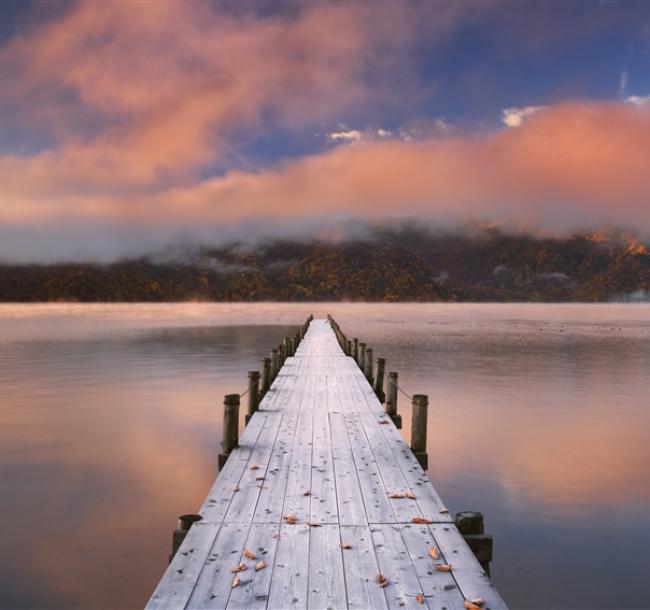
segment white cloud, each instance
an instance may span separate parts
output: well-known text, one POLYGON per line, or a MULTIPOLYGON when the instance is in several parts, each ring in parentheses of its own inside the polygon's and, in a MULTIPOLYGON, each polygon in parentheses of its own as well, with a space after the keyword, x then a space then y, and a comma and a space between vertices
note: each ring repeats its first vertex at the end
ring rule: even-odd
POLYGON ((376 132, 377 136, 381 138, 386 138, 391 136, 391 132, 390 131, 379 128, 376 132))
POLYGON ((439 132, 446 133, 453 131, 454 127, 443 117, 435 119, 435 127, 439 132))
POLYGON ((327 138, 332 141, 356 142, 360 141, 363 137, 362 132, 358 130, 349 130, 345 131, 332 132, 327 134, 327 138))
POLYGON ((650 95, 642 96, 635 95, 631 95, 626 97, 624 101, 628 104, 634 105, 640 107, 650 103, 650 95))
POLYGON ((521 126, 525 118, 532 115, 545 108, 545 106, 527 106, 525 107, 511 107, 503 109, 501 119, 504 125, 512 128, 521 126))

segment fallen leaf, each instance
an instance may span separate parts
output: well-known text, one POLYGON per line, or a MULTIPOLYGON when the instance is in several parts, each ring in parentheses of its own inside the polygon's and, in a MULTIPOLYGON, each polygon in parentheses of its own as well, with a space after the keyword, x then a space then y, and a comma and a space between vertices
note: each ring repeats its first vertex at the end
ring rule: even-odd
POLYGON ((386 587, 389 583, 388 579, 384 576, 384 575, 380 574, 375 579, 377 583, 378 583, 381 588, 386 587))
POLYGON ((387 420, 379 420, 378 423, 381 424, 387 424, 390 422, 387 420))
POLYGON ((439 512, 442 514, 448 513, 450 511, 446 508, 442 508, 439 512))
POLYGON ((310 496, 310 491, 308 490, 304 492, 303 495, 304 496, 310 496))
POLYGON ((236 485, 233 490, 235 492, 241 491, 240 490, 240 489, 239 485, 236 485))
POLYGON ((250 466, 250 470, 257 470, 258 468, 259 467, 255 464, 254 464, 250 466))
POLYGON ((311 527, 321 527, 321 525, 320 523, 308 521, 307 524, 311 527))
POLYGON ((475 604, 471 601, 466 599, 465 601, 464 599, 464 607, 468 610, 479 610, 480 608, 481 607, 475 604))
POLYGON ((258 481, 262 481, 265 480, 265 477, 263 476, 260 476, 256 477, 257 482, 258 481))
POLYGON ((431 547, 428 552, 429 556, 434 560, 440 559, 440 555, 438 549, 434 547, 431 547))
POLYGON ((255 553, 252 551, 248 549, 245 549, 243 552, 244 557, 245 557, 248 559, 253 560, 257 558, 255 553))
POLYGON ((404 496, 410 499, 416 499, 416 495, 412 492, 405 492, 404 496))
POLYGON ((422 594, 417 594, 415 600, 416 598, 417 603, 421 605, 424 604, 424 595, 422 594))
POLYGON ((394 492, 389 494, 389 498, 394 499, 398 499, 403 498, 406 496, 402 493, 398 492, 394 492))
POLYGON ((352 547, 352 545, 348 543, 343 543, 342 545, 341 543, 341 548, 347 550, 351 549, 352 547))
POLYGON ((236 573, 238 573, 247 570, 247 568, 246 564, 242 563, 240 563, 240 564, 232 569, 231 572, 236 573))
POLYGON ((411 522, 417 524, 429 524, 433 523, 432 521, 424 517, 418 516, 412 518, 411 522))
POLYGON ((257 571, 259 571, 265 568, 266 566, 266 564, 263 559, 256 564, 255 569, 257 571))
POLYGON ((479 607, 483 606, 485 604, 485 600, 483 598, 479 597, 472 599, 471 602, 472 603, 479 607))
POLYGON ((440 572, 449 572, 452 570, 452 566, 449 564, 437 564, 436 566, 436 570, 440 572))
POLYGON ((237 576, 233 579, 231 587, 233 589, 239 586, 240 582, 240 580, 238 576, 237 576))
POLYGON ((287 524, 295 524, 297 521, 297 519, 295 515, 291 514, 288 514, 284 516, 284 519, 287 524))

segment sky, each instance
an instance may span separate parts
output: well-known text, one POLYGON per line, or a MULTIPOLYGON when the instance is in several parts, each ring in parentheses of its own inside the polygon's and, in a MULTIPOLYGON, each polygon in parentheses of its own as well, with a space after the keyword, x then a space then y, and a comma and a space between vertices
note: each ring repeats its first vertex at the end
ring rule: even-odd
POLYGON ((0 261, 110 260, 161 250, 169 246, 284 235, 332 235, 349 221, 390 222, 414 217, 436 226, 484 222, 557 234, 614 225, 650 234, 650 2, 356 2, 207 2, 145 1, 11 2, 0 2, 0 261))

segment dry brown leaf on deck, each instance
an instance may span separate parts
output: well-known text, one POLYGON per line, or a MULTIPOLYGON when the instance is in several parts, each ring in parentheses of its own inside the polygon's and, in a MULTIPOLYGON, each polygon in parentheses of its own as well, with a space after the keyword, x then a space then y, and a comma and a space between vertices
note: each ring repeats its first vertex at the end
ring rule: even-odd
POLYGON ((397 499, 404 498, 405 496, 405 494, 398 492, 394 492, 389 494, 389 498, 393 499, 397 499))
POLYGON ((452 568, 453 567, 449 564, 437 564, 436 566, 436 570, 440 572, 451 572, 452 568))
POLYGON ((441 508, 443 509, 440 509, 439 513, 444 514, 449 512, 450 511, 446 508, 441 508))
POLYGON ((418 516, 412 518, 411 522, 415 524, 431 524, 434 523, 430 520, 424 517, 418 516))
POLYGON ((386 587, 389 583, 388 579, 382 574, 378 574, 375 580, 379 585, 381 588, 386 587))
POLYGON ((284 519, 287 524, 295 524, 297 521, 297 519, 295 515, 291 514, 288 514, 284 516, 284 519))
POLYGON ((307 524, 308 525, 311 527, 321 527, 321 525, 320 523, 308 521, 307 524))
POLYGON ((415 600, 416 598, 417 603, 421 605, 424 604, 424 595, 422 594, 417 594, 415 600))
POLYGON ((259 571, 265 568, 266 566, 266 564, 263 559, 256 564, 255 569, 257 571, 259 571))
POLYGON ((352 545, 348 543, 342 543, 341 546, 341 548, 347 550, 352 549, 352 545))
POLYGON ((479 607, 483 606, 485 604, 485 600, 481 597, 478 597, 471 600, 470 599, 471 603, 472 603, 479 607))
POLYGON ((252 551, 248 549, 244 549, 243 554, 247 559, 253 560, 257 558, 255 553, 252 551))
POLYGON ((261 481, 265 480, 265 476, 257 476, 256 479, 257 481, 261 481))
POLYGON ((429 556, 434 560, 436 560, 440 558, 440 554, 437 548, 433 547, 431 547, 428 552, 429 556))
POLYGON ((239 586, 240 582, 240 580, 238 576, 235 576, 235 577, 232 582, 231 588, 233 588, 233 589, 239 586))
POLYGON ((252 464, 250 467, 250 470, 257 470, 259 468, 256 464, 252 464))
POLYGON ((303 495, 304 496, 310 496, 310 491, 308 490, 304 492, 303 495))
POLYGON ((231 572, 236 573, 238 573, 247 570, 247 568, 246 564, 242 563, 240 563, 240 564, 232 569, 231 572))
POLYGON ((464 599, 464 607, 468 610, 479 610, 480 608, 481 607, 471 601, 466 599, 465 601, 464 599))
POLYGON ((416 499, 416 495, 412 492, 405 492, 405 497, 411 499, 416 499))
POLYGON ((381 424, 387 424, 390 422, 387 420, 379 420, 378 423, 381 424))
POLYGON ((236 485, 233 490, 235 492, 241 491, 240 490, 240 489, 239 485, 236 485))

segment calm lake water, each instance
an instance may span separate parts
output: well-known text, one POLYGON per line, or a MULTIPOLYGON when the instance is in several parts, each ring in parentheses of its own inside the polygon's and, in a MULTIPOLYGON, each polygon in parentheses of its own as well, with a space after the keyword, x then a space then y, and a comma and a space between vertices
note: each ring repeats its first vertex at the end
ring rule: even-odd
MULTIPOLYGON (((429 473, 450 511, 479 510, 485 514, 487 531, 495 536, 494 582, 512 608, 650 608, 650 305, 478 305, 298 304, 58 305, 0 305, 0 608, 142 608, 165 569, 176 515, 197 510, 215 477, 221 430, 222 394, 245 390, 247 371, 258 367, 261 358, 310 312, 320 318, 331 312, 348 335, 362 338, 397 372, 406 391, 429 394, 429 473)), ((407 439, 410 410, 400 395, 407 439)))

